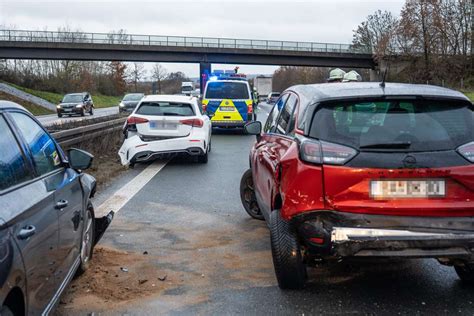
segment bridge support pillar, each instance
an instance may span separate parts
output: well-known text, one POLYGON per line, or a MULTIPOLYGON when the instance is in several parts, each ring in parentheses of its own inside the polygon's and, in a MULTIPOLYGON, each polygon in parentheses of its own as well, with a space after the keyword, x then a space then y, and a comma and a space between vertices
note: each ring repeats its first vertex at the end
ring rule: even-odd
POLYGON ((201 95, 202 93, 203 95, 205 86, 211 72, 211 64, 207 62, 200 62, 200 87, 201 95))

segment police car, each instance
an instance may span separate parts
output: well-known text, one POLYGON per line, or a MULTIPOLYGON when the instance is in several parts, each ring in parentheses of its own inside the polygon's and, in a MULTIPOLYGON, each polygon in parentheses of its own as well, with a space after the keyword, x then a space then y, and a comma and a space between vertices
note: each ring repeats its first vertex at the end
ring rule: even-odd
POLYGON ((233 72, 215 71, 210 75, 209 80, 206 84, 205 90, 203 95, 202 106, 203 110, 211 119, 212 127, 221 127, 225 128, 234 127, 242 127, 248 122, 256 119, 254 111, 252 94, 249 84, 245 75, 233 72))

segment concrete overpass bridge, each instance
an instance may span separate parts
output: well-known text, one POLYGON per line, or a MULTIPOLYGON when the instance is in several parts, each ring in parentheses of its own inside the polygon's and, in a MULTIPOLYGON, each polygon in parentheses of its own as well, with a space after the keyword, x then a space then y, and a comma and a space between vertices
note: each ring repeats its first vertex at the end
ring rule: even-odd
POLYGON ((0 59, 43 59, 76 60, 156 62, 199 63, 201 74, 209 72, 211 63, 232 64, 279 65, 323 67, 374 68, 375 64, 370 49, 363 47, 355 47, 349 44, 302 42, 201 37, 189 37, 146 35, 101 33, 63 32, 12 30, 0 30, 0 59))

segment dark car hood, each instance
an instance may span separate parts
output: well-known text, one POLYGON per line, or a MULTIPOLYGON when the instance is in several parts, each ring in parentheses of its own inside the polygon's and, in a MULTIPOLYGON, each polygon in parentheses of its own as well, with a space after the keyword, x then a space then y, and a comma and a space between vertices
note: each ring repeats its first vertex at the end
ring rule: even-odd
POLYGON ((122 103, 126 106, 135 106, 140 102, 138 101, 122 101, 122 103))

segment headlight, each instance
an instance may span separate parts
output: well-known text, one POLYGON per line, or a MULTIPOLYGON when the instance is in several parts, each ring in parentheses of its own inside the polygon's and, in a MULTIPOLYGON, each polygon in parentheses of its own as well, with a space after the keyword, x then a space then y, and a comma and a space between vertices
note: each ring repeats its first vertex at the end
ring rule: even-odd
POLYGON ((59 103, 56 107, 57 109, 61 109, 61 105, 59 103))
POLYGON ((119 105, 119 107, 124 107, 125 106, 123 102, 120 102, 119 105))
POLYGON ((78 104, 77 103, 76 108, 82 108, 83 106, 83 104, 78 104))

